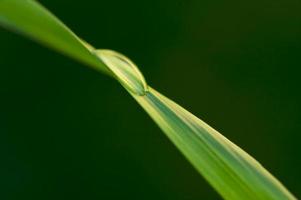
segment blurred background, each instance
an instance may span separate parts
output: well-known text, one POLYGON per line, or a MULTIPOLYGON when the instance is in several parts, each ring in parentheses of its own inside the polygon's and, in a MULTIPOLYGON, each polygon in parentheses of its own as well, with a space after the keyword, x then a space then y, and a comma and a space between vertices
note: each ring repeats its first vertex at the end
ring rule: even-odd
MULTIPOLYGON (((114 0, 110 1, 90 0, 83 1, 65 0, 39 0, 43 4, 81 37, 96 47, 112 49, 122 52, 138 65, 150 85, 175 101, 212 126, 252 155, 280 180, 297 196, 301 197, 301 113, 300 71, 301 63, 301 2, 297 0, 256 0, 250 1, 202 0, 114 0)), ((39 200, 87 199, 176 200, 222 199, 194 169, 138 105, 117 82, 78 63, 13 33, 0 28, 0 200, 22 199, 39 200)))

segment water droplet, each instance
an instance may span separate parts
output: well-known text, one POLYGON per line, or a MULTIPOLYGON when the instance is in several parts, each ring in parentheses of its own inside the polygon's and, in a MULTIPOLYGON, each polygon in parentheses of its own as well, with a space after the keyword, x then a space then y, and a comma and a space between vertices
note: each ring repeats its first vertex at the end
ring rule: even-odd
POLYGON ((147 92, 147 85, 145 80, 142 74, 134 63, 128 59, 128 58, 121 54, 117 52, 110 50, 94 50, 95 54, 100 58, 113 74, 116 78, 124 87, 132 92, 137 95, 142 96, 147 92))

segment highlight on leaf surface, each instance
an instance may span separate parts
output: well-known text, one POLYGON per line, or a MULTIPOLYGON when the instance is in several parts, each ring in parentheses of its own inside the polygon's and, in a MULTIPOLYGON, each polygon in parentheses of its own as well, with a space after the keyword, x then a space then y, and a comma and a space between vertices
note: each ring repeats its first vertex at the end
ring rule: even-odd
POLYGON ((124 87, 145 110, 150 116, 197 170, 215 189, 224 199, 245 199, 249 200, 254 199, 274 199, 283 200, 295 198, 286 188, 253 158, 215 130, 180 106, 148 86, 142 74, 133 62, 124 56, 116 52, 109 50, 98 50, 78 37, 58 19, 37 2, 33 0, 0 0, 0 25, 4 27, 22 34, 57 51, 86 64, 101 72, 114 78, 121 83, 124 87))

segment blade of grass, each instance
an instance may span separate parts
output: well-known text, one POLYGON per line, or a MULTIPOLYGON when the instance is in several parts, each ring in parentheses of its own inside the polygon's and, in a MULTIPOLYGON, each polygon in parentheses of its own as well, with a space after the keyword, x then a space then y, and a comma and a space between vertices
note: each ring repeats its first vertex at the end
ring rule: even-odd
POLYGON ((121 83, 159 126, 193 165, 219 193, 224 199, 278 199, 280 200, 296 198, 277 180, 255 160, 251 156, 199 119, 178 105, 148 86, 138 68, 125 57, 117 53, 100 50, 96 50, 90 45, 81 40, 53 15, 35 1, 31 0, 0 0, 0 24, 5 27, 14 30, 75 59, 87 64, 104 73, 112 76, 121 83))
POLYGON ((226 199, 287 199, 295 199, 285 188, 280 182, 276 179, 253 158, 237 146, 208 125, 169 99, 159 93, 153 89, 149 87, 149 92, 144 96, 132 95, 158 125, 182 152, 185 156, 193 165, 219 193, 226 199))
POLYGON ((91 53, 93 47, 87 44, 79 38, 59 20, 51 13, 37 2, 32 0, 0 0, 0 22, 2 26, 27 36, 34 40, 43 44, 75 59, 105 73, 109 74, 105 65, 91 53))

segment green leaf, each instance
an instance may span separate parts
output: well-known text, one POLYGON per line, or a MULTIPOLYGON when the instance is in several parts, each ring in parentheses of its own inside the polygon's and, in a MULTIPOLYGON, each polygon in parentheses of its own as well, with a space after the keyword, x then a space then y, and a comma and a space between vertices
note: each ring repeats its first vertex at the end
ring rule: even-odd
POLYGON ((38 3, 32 0, 0 0, 0 23, 4 27, 25 35, 30 38, 73 58, 103 72, 108 73, 106 66, 101 62, 91 52, 93 47, 89 45, 76 36, 76 35, 51 13, 38 3))
POLYGON ((91 66, 99 71, 111 76, 121 83, 124 87, 145 110, 158 125, 168 137, 178 148, 197 170, 216 190, 224 199, 235 200, 245 199, 249 200, 254 199, 277 199, 282 200, 295 198, 285 187, 254 159, 244 151, 223 136, 205 123, 175 103, 148 86, 142 74, 136 66, 126 57, 116 52, 108 50, 97 50, 93 47, 79 38, 52 14, 35 1, 31 0, 0 0, 0 25, 25 35, 66 55, 91 66))
POLYGON ((277 180, 253 158, 241 149, 219 133, 201 120, 180 106, 151 88, 149 86, 149 92, 144 96, 132 95, 166 134, 169 138, 181 151, 192 164, 223 197, 230 200, 237 199, 280 199, 296 199, 285 188, 281 183, 277 180))

